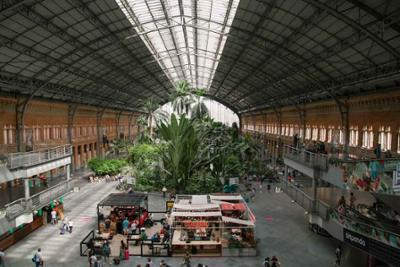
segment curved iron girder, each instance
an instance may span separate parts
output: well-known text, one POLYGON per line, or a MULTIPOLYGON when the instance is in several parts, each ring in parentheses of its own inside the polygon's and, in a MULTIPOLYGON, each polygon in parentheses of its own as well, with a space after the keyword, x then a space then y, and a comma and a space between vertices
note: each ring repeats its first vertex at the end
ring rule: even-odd
POLYGON ((397 51, 386 42, 367 29, 367 28, 351 19, 350 18, 325 4, 317 0, 303 0, 303 1, 325 10, 333 16, 349 25, 355 29, 356 30, 365 34, 372 40, 383 48, 391 54, 392 54, 394 58, 400 58, 400 52, 397 51))
MULTIPOLYGON (((109 88, 118 92, 123 92, 129 96, 131 92, 123 88, 117 88, 112 84, 105 80, 99 77, 95 77, 92 75, 83 72, 78 69, 74 68, 72 65, 68 65, 62 62, 58 61, 58 59, 53 58, 47 55, 34 50, 31 48, 21 44, 0 36, 0 38, 4 45, 20 53, 34 57, 39 60, 48 64, 49 66, 46 67, 47 70, 52 66, 56 67, 58 71, 49 76, 46 81, 45 79, 43 85, 36 88, 30 98, 30 100, 39 92, 41 91, 44 86, 51 82, 51 80, 58 76, 61 73, 71 74, 82 78, 86 80, 91 80, 94 84, 101 83, 108 86, 109 88)), ((42 71, 33 76, 33 78, 37 77, 42 71)))
MULTIPOLYGON (((362 10, 375 18, 375 19, 380 20, 384 22, 385 18, 385 16, 376 11, 374 8, 372 8, 365 3, 359 0, 345 0, 348 2, 352 4, 356 7, 362 10)), ((396 23, 393 24, 388 26, 390 27, 399 33, 400 33, 400 26, 396 23)))
MULTIPOLYGON (((83 51, 86 56, 80 57, 69 64, 72 65, 78 62, 87 56, 96 55, 95 59, 108 68, 112 71, 116 71, 124 75, 127 79, 132 81, 145 89, 149 89, 154 94, 158 96, 156 92, 146 86, 140 81, 136 79, 131 75, 110 61, 104 58, 102 55, 98 54, 98 50, 94 50, 87 44, 82 43, 79 39, 75 38, 66 31, 55 24, 48 19, 43 17, 30 7, 24 6, 19 9, 21 15, 29 19, 34 22, 45 30, 58 37, 75 48, 70 52, 64 55, 60 59, 56 59, 61 62, 63 59, 68 57, 74 54, 78 51, 83 51)), ((47 67, 40 71, 39 73, 43 73, 49 68, 47 67)), ((36 74, 36 76, 40 74, 36 74)))
MULTIPOLYGON (((316 94, 325 93, 329 90, 330 91, 338 90, 344 88, 357 84, 361 82, 367 82, 371 80, 378 79, 388 79, 392 77, 397 77, 399 72, 400 68, 399 62, 395 61, 396 62, 390 62, 390 64, 386 64, 376 67, 368 69, 360 73, 351 73, 347 75, 339 82, 333 82, 329 81, 327 82, 323 82, 323 88, 321 89, 310 91, 308 96, 311 100, 312 94, 316 94)), ((270 101, 266 104, 261 102, 254 103, 252 108, 250 108, 239 110, 240 114, 264 109, 268 108, 270 101)), ((300 95, 294 95, 290 97, 281 95, 280 98, 285 97, 289 100, 290 99, 298 99, 300 95)))
MULTIPOLYGON (((70 2, 75 4, 78 8, 79 11, 86 17, 93 18, 89 21, 91 22, 100 30, 107 33, 103 33, 106 35, 110 36, 113 40, 117 44, 123 49, 127 52, 128 55, 141 65, 143 65, 140 59, 129 49, 121 41, 114 33, 114 32, 109 29, 98 17, 87 5, 86 3, 81 0, 70 0, 70 2)), ((171 91, 161 83, 153 73, 153 72, 144 67, 149 74, 150 72, 150 76, 153 76, 156 82, 157 81, 167 92, 171 91)))
MULTIPOLYGON (((276 6, 277 0, 273 0, 271 4, 267 3, 264 3, 265 7, 264 11, 253 28, 252 33, 256 33, 261 26, 266 21, 274 7, 276 6)), ((254 35, 250 33, 250 39, 243 45, 241 50, 240 50, 238 58, 240 58, 249 45, 251 44, 254 37, 254 35)), ((218 94, 220 88, 224 82, 231 73, 234 70, 233 65, 231 65, 229 69, 230 70, 226 72, 226 74, 222 80, 221 84, 213 94, 216 95, 218 94)))
MULTIPOLYGON (((320 20, 324 17, 324 13, 319 11, 317 8, 312 15, 306 19, 303 20, 300 26, 294 29, 294 34, 289 35, 282 41, 280 46, 274 52, 267 56, 267 58, 262 61, 258 65, 253 67, 241 81, 229 91, 226 95, 228 95, 254 74, 258 69, 262 69, 266 64, 269 64, 269 60, 274 57, 279 57, 281 52, 284 51, 283 48, 287 48, 291 46, 298 38, 304 36, 304 33, 308 31, 310 27, 313 27, 316 20, 320 20)), ((331 79, 334 79, 330 75, 322 70, 319 71, 331 79)))

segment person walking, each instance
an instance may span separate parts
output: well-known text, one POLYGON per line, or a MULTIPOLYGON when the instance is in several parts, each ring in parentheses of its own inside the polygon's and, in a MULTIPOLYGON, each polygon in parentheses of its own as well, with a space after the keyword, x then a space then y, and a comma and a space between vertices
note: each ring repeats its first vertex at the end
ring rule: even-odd
POLYGON ((189 267, 191 266, 190 263, 190 255, 187 251, 186 253, 183 260, 183 265, 181 265, 185 267, 189 267))
POLYGON ((162 189, 163 198, 167 197, 166 196, 167 188, 164 186, 162 189))
POLYGON ((57 224, 57 213, 54 208, 51 212, 51 223, 53 224, 57 224))
POLYGON ((32 260, 35 264, 36 267, 44 266, 44 262, 41 250, 41 248, 38 248, 38 249, 33 258, 32 259, 32 260))
POLYGON ((150 267, 154 267, 154 265, 151 259, 152 258, 147 258, 147 261, 146 266, 150 267))
POLYGON ((124 235, 128 235, 129 223, 129 221, 127 217, 126 216, 122 223, 123 233, 124 235))
POLYGON ((374 153, 377 159, 380 159, 381 157, 381 144, 377 144, 377 146, 374 150, 374 153))
POLYGON ((68 227, 69 233, 72 233, 73 227, 73 222, 74 221, 70 220, 68 222, 68 227))
POLYGON ((0 250, 0 266, 4 267, 5 265, 5 253, 4 252, 0 250))
POLYGON ((95 254, 93 253, 92 252, 89 258, 89 266, 91 267, 95 267, 95 266, 97 262, 97 258, 95 254))
POLYGON ((270 267, 271 266, 270 262, 270 258, 268 257, 266 257, 263 263, 263 266, 266 267, 270 267))
POLYGON ((356 197, 355 197, 353 192, 351 192, 350 195, 349 204, 350 202, 350 207, 351 209, 355 209, 355 201, 357 200, 356 197))
POLYGON ((341 262, 342 253, 342 249, 340 245, 336 248, 335 252, 336 260, 336 266, 340 266, 341 262))
POLYGON ((104 259, 104 261, 108 264, 109 264, 110 250, 110 248, 107 240, 103 245, 102 250, 103 255, 104 259))
POLYGON ((280 263, 277 257, 274 255, 271 260, 271 267, 279 267, 280 265, 280 263))

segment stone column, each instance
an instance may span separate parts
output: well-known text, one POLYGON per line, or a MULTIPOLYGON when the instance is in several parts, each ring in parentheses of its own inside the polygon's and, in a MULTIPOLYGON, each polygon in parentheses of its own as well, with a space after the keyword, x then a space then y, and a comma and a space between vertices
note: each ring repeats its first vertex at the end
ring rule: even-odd
POLYGON ((288 180, 288 167, 285 163, 284 168, 284 178, 287 183, 288 180))
POLYGON ((317 194, 318 184, 318 179, 320 171, 318 168, 314 168, 314 176, 312 179, 312 208, 311 212, 315 213, 317 210, 317 202, 318 198, 317 194))
POLYGON ((67 180, 70 180, 71 176, 71 167, 70 169, 71 164, 67 164, 69 165, 66 165, 66 168, 67 180))
POLYGON ((25 178, 24 181, 24 191, 25 199, 27 202, 28 198, 29 200, 30 194, 29 179, 27 178, 25 178))

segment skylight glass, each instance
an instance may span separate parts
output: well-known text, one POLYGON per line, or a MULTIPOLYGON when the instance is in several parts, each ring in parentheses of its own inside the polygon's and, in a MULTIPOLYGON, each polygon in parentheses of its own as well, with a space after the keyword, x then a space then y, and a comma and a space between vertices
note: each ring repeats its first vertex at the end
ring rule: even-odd
POLYGON ((180 80, 186 80, 194 87, 208 90, 210 86, 221 55, 234 17, 240 0, 115 0, 129 20, 138 34, 144 42, 168 77, 174 84, 180 80))

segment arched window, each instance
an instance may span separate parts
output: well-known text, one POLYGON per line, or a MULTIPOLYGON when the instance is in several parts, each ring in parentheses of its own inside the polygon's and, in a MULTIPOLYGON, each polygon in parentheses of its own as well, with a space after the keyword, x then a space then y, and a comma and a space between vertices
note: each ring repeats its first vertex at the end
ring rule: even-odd
POLYGON ((312 140, 316 141, 318 140, 318 136, 319 132, 318 130, 319 130, 317 126, 313 126, 312 129, 312 140))
POLYGON ((356 126, 351 126, 350 128, 349 145, 354 147, 358 146, 358 134, 359 136, 358 127, 356 126))
POLYGON ((373 147, 373 135, 374 137, 373 131, 373 127, 371 126, 365 126, 364 125, 362 134, 363 138, 362 143, 362 147, 367 148, 369 149, 373 147))
POLYGON ((293 124, 290 124, 289 129, 289 136, 294 136, 294 128, 293 124))
POLYGON ((340 126, 338 130, 339 134, 339 141, 338 143, 343 145, 344 143, 344 137, 345 139, 344 134, 344 132, 342 128, 340 126))
POLYGON ((378 139, 378 143, 381 144, 381 147, 383 151, 390 150, 391 148, 391 144, 392 136, 390 126, 386 127, 382 126, 380 127, 379 128, 378 139))
POLYGON ((311 127, 312 126, 308 125, 306 127, 305 139, 310 140, 311 138, 311 127))
POLYGON ((323 142, 327 141, 326 140, 326 128, 324 126, 320 126, 319 133, 319 140, 323 142))

